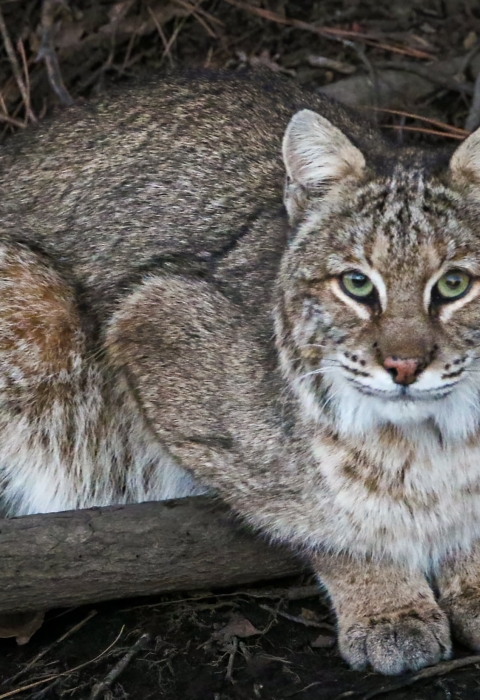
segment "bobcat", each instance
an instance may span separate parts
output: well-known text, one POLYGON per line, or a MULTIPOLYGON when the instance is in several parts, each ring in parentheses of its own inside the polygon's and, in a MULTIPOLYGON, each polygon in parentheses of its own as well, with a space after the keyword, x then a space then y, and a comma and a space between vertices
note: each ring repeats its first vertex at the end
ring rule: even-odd
POLYGON ((395 674, 438 662, 451 654, 450 631, 466 645, 480 650, 480 131, 473 134, 452 153, 391 146, 373 127, 340 106, 269 77, 219 74, 167 76, 64 111, 61 116, 10 140, 2 150, 0 169, 0 468, 3 499, 13 515, 187 495, 213 489, 252 525, 307 554, 336 611, 341 654, 354 667, 395 674))

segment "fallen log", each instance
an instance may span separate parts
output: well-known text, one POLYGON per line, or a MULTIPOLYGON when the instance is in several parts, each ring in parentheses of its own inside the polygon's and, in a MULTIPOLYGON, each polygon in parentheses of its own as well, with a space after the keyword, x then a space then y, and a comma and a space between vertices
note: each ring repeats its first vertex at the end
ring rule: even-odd
POLYGON ((37 515, 0 520, 0 613, 67 607, 113 599, 156 594, 164 592, 225 587, 282 577, 298 573, 304 568, 302 562, 285 549, 270 545, 236 521, 227 507, 218 501, 203 497, 37 515))

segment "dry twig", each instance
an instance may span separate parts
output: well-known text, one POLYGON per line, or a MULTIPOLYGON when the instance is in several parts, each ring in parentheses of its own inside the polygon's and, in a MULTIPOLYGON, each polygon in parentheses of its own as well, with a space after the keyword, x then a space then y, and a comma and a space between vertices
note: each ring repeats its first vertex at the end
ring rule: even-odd
POLYGON ((400 110, 384 108, 366 108, 369 109, 375 109, 380 112, 399 116, 418 120, 438 127, 442 129, 456 134, 464 138, 470 133, 464 129, 445 123, 435 119, 400 110))
MULTIPOLYGON (((480 656, 479 654, 440 663, 434 666, 427 667, 412 675, 405 677, 397 682, 370 691, 362 696, 359 700, 368 700, 409 686, 420 681, 426 680, 447 674, 470 665, 476 664, 480 664, 480 656)), ((342 700, 345 698, 361 695, 359 691, 348 691, 337 696, 334 700, 342 700)))
POLYGON ((30 106, 30 98, 29 91, 23 79, 22 70, 20 66, 12 43, 7 29, 1 8, 0 9, 0 33, 2 37, 7 55, 19 90, 25 107, 25 122, 30 121, 35 123, 37 120, 30 106))
POLYGON ((232 648, 229 654, 229 657, 225 679, 233 684, 233 667, 235 656, 238 650, 238 638, 234 636, 231 642, 232 648))
POLYGON ((90 700, 97 700, 101 694, 106 692, 112 684, 120 675, 135 656, 149 644, 151 640, 150 634, 144 632, 123 657, 117 662, 104 679, 103 681, 94 685, 90 696, 90 700))
POLYGON ((370 700, 373 698, 413 684, 423 680, 425 680, 450 673, 458 669, 474 664, 480 664, 480 655, 473 655, 463 658, 444 662, 423 669, 417 673, 398 682, 389 686, 385 686, 379 689, 371 691, 363 696, 360 700, 370 700))
POLYGON ((173 59, 169 51, 167 51, 168 47, 168 42, 164 32, 161 24, 156 15, 151 8, 150 5, 147 5, 147 9, 156 27, 164 48, 165 55, 167 55, 170 65, 173 66, 173 59))
POLYGON ((433 59, 433 56, 425 52, 419 50, 391 45, 380 42, 370 34, 328 27, 322 27, 299 20, 286 18, 269 10, 253 6, 248 3, 241 0, 225 0, 227 3, 256 15, 264 19, 302 30, 312 32, 325 38, 340 40, 350 39, 354 41, 357 40, 363 40, 369 44, 386 50, 415 58, 428 59, 433 59))
POLYGON ((42 17, 41 21, 42 29, 42 41, 36 59, 38 61, 43 60, 45 64, 49 81, 52 88, 60 100, 61 104, 68 106, 73 104, 73 100, 65 86, 62 77, 58 60, 53 43, 52 30, 54 19, 59 5, 64 4, 61 0, 44 0, 42 7, 42 17))
POLYGON ((308 627, 312 627, 324 629, 328 629, 330 631, 335 632, 334 626, 328 623, 320 622, 313 620, 306 619, 302 617, 292 615, 279 610, 277 610, 265 604, 260 604, 259 607, 274 614, 282 617, 296 623, 301 624, 308 627))
POLYGON ((182 598, 154 603, 141 605, 123 609, 118 612, 131 612, 139 609, 152 608, 156 608, 190 602, 199 602, 207 599, 216 598, 228 598, 242 596, 257 599, 269 599, 276 598, 290 600, 300 600, 320 595, 319 587, 316 585, 309 586, 295 586, 288 588, 282 588, 250 590, 240 589, 225 593, 213 593, 209 592, 195 596, 186 598, 182 598))

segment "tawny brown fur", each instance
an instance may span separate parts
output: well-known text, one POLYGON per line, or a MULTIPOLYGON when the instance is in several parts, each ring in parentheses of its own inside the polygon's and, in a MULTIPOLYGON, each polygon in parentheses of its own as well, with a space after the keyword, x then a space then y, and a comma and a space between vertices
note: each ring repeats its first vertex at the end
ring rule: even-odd
POLYGON ((0 160, 0 457, 3 497, 12 514, 184 495, 214 489, 253 525, 305 552, 330 595, 338 617, 340 650, 350 664, 392 674, 437 662, 450 654, 449 619, 458 638, 480 649, 480 558, 477 552, 480 535, 480 269, 478 179, 480 156, 476 135, 449 160, 450 154, 390 147, 372 127, 339 106, 266 76, 190 75, 163 78, 63 112, 61 117, 7 143, 0 160), (467 270, 472 282, 464 297, 448 304, 433 303, 438 278, 451 268, 467 270), (377 292, 370 307, 347 295, 341 281, 346 270, 366 270, 377 292), (410 387, 396 385, 385 359, 400 357, 419 366, 410 387), (436 577, 439 600, 429 586, 436 577))

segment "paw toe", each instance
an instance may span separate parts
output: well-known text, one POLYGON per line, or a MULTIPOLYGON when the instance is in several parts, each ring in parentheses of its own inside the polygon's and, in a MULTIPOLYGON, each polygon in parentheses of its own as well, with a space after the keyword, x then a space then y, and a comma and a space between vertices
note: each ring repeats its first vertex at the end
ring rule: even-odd
POLYGON ((389 619, 361 621, 349 627, 344 634, 340 634, 340 652, 354 670, 361 670, 370 665, 375 671, 387 675, 396 675, 409 671, 415 671, 449 657, 451 652, 451 646, 447 618, 435 610, 435 614, 426 619, 393 616, 389 619))

